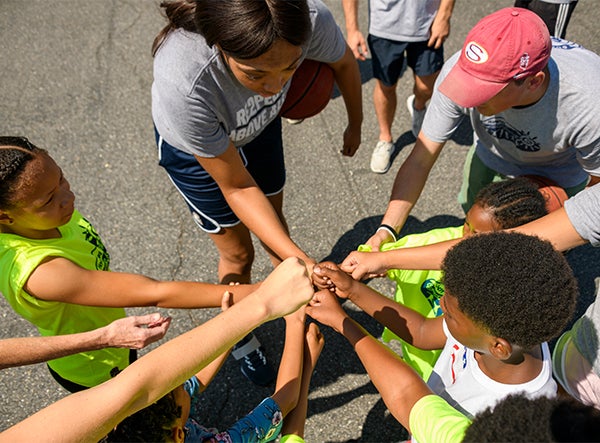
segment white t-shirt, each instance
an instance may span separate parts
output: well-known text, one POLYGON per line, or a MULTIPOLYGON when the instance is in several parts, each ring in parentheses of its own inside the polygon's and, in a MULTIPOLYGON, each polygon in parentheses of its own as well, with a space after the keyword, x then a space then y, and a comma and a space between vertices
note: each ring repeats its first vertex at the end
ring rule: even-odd
POLYGON ((470 417, 495 404, 510 394, 523 393, 530 398, 542 396, 554 397, 557 392, 557 385, 552 377, 550 352, 547 343, 542 344, 543 361, 542 370, 535 378, 528 382, 520 384, 504 384, 491 379, 480 369, 474 355, 474 351, 464 346, 451 335, 444 319, 443 326, 447 341, 427 383, 434 393, 445 399, 449 404, 470 417))

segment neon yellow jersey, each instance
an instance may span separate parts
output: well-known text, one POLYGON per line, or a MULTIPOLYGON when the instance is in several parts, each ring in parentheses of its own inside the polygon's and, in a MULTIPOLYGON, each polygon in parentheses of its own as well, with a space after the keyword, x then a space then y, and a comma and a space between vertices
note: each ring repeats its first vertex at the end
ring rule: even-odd
POLYGON ((443 398, 432 394, 423 397, 415 403, 409 414, 409 426, 413 439, 420 443, 459 443, 463 441, 467 428, 471 425, 471 420, 463 414, 448 404, 443 398))
MULTIPOLYGON (((434 318, 443 314, 439 303, 444 291, 442 280, 443 273, 439 270, 404 270, 392 269, 387 272, 387 276, 396 283, 395 301, 407 306, 429 318, 434 318)), ((398 337, 386 327, 382 335, 383 341, 397 340, 401 343, 403 359, 415 369, 426 382, 442 350, 424 350, 414 347, 398 337)), ((463 226, 434 229, 425 233, 411 234, 403 237, 397 241, 383 244, 379 250, 388 251, 403 248, 417 247, 463 237, 463 226)))
MULTIPOLYGON (((50 336, 89 331, 106 325, 117 319, 125 317, 124 308, 110 308, 92 307, 39 299, 28 294, 23 288, 32 273, 46 257, 63 257, 86 269, 93 270, 109 270, 110 257, 93 227, 79 212, 75 211, 70 221, 59 229, 62 238, 50 239, 31 239, 12 234, 0 233, 0 290, 13 309, 21 316, 35 325, 42 336, 50 336)), ((90 387, 102 383, 110 378, 110 371, 117 366, 122 371, 129 363, 129 349, 106 348, 65 357, 48 362, 49 366, 62 377, 77 384, 90 387)))

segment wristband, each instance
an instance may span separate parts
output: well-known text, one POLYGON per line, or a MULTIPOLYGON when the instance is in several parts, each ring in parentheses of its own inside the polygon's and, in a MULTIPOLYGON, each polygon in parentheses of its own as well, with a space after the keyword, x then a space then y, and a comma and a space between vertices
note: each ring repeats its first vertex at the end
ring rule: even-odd
POLYGON ((398 235, 394 228, 386 224, 381 224, 376 231, 377 232, 381 230, 384 230, 388 232, 392 237, 394 241, 397 241, 398 239, 398 235))

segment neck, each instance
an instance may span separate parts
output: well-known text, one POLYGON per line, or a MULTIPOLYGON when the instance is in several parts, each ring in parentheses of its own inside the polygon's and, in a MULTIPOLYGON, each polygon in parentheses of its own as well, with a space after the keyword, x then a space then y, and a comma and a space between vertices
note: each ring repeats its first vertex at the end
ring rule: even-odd
POLYGON ((0 232, 3 233, 17 235, 25 238, 36 239, 43 239, 60 238, 61 234, 58 228, 55 228, 47 230, 37 230, 15 227, 17 226, 0 225, 0 232))
POLYGON ((528 382, 532 380, 540 374, 543 364, 543 353, 540 344, 530 351, 515 351, 507 360, 500 360, 489 354, 483 354, 475 351, 475 358, 481 371, 494 381, 505 384, 520 384, 528 382))

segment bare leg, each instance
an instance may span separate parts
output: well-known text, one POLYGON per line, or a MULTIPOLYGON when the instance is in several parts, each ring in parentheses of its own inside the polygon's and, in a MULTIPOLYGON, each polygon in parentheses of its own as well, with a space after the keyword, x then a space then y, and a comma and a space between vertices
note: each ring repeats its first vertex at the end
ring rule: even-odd
POLYGON ((396 84, 392 86, 385 86, 381 81, 376 80, 373 96, 375 110, 379 126, 379 140, 390 142, 392 142, 392 132, 391 134, 392 125, 397 105, 396 88, 396 84))
POLYGON ((308 396, 311 378, 317 362, 325 343, 324 338, 316 323, 312 323, 307 326, 304 347, 304 356, 302 377, 300 390, 300 394, 296 408, 291 411, 285 418, 281 434, 283 436, 291 434, 303 438, 308 404, 308 396))
POLYGON ((209 234, 216 246, 219 252, 218 277, 221 284, 227 284, 233 282, 246 283, 250 283, 251 279, 251 269, 254 256, 254 250, 249 231, 243 224, 240 223, 232 228, 223 228, 219 233, 213 234, 209 234))
POLYGON ((438 76, 440 71, 435 73, 427 76, 414 76, 414 81, 413 92, 415 96, 414 107, 417 111, 422 110, 425 108, 427 102, 431 97, 433 92, 435 81, 438 76))

